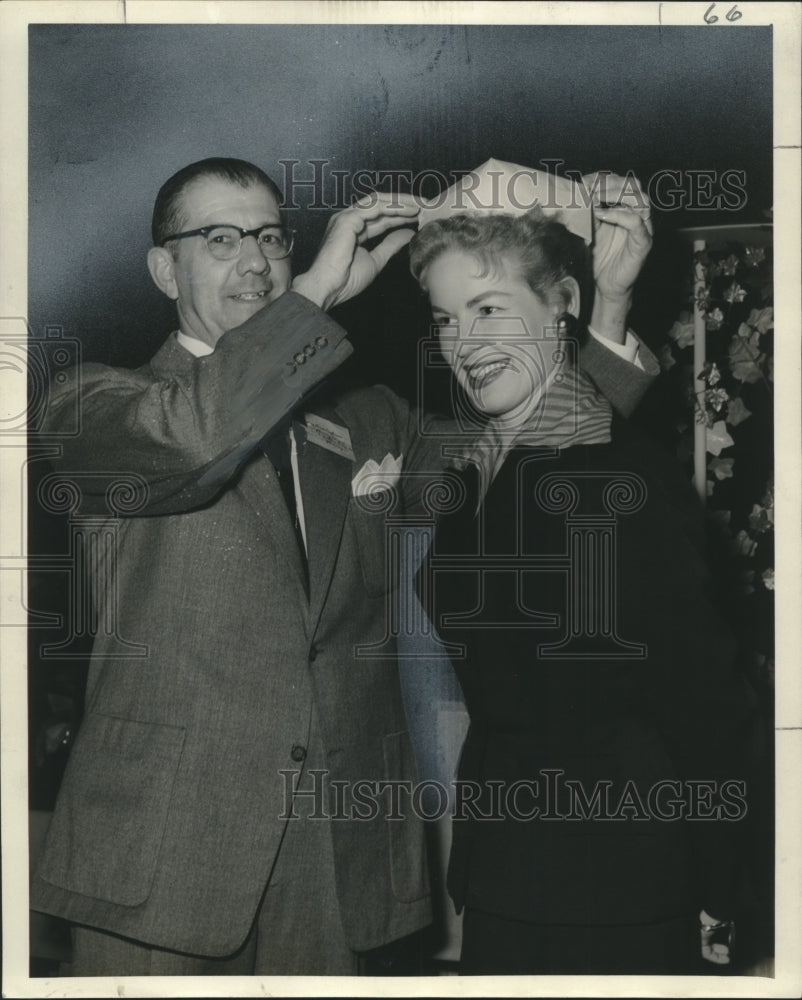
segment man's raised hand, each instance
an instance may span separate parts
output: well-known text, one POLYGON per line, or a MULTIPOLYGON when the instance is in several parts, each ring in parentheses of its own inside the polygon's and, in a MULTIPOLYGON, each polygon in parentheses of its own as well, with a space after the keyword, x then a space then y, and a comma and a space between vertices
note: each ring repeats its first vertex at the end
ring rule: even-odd
POLYGON ((294 279, 292 289, 325 309, 346 301, 363 291, 375 278, 394 254, 408 243, 414 234, 412 227, 420 210, 414 197, 408 194, 375 192, 365 196, 330 218, 319 252, 308 271, 294 279), (384 233, 388 234, 370 250, 364 244, 384 233))

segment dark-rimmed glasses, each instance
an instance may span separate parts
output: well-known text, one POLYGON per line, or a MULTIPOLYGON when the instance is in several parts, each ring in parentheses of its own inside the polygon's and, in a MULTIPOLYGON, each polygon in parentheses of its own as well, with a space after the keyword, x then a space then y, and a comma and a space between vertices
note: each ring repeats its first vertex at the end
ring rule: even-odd
POLYGON ((265 258, 273 260, 283 259, 290 255, 294 241, 295 231, 279 225, 268 225, 249 230, 230 224, 215 224, 171 235, 162 241, 162 247, 171 241, 196 236, 202 236, 210 253, 218 260, 232 260, 240 254, 242 240, 248 236, 253 236, 256 240, 260 250, 265 258))

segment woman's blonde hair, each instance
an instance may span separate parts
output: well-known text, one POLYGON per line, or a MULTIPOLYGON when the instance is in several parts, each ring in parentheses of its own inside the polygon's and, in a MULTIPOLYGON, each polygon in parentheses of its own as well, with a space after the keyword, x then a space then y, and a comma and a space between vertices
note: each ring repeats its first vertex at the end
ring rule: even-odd
POLYGON ((550 302, 562 294, 559 283, 568 276, 576 279, 580 290, 580 328, 589 317, 593 290, 592 259, 582 239, 569 232, 562 224, 544 217, 537 207, 525 214, 514 216, 499 214, 475 215, 462 214, 434 221, 423 226, 410 243, 410 272, 426 291, 426 271, 434 260, 447 250, 460 250, 475 256, 485 270, 481 273, 494 273, 502 267, 501 258, 513 259, 519 268, 521 276, 541 301, 550 302))

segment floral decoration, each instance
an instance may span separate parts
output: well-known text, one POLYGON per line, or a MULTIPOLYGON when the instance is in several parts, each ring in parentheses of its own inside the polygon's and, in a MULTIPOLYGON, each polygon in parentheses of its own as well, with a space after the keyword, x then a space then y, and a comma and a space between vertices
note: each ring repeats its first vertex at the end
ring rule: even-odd
MULTIPOLYGON (((680 376, 681 391, 696 422, 705 424, 708 456, 706 489, 708 512, 716 533, 736 565, 731 580, 741 613, 750 622, 753 667, 765 678, 773 677, 774 499, 771 439, 773 427, 773 349, 774 327, 772 262, 770 248, 732 243, 725 246, 712 246, 693 255, 697 280, 688 302, 668 332, 668 340, 658 355, 663 370, 680 376), (694 307, 700 310, 705 327, 706 363, 700 372, 693 369, 694 307)), ((693 430, 687 418, 677 421, 679 459, 691 465, 693 430)))

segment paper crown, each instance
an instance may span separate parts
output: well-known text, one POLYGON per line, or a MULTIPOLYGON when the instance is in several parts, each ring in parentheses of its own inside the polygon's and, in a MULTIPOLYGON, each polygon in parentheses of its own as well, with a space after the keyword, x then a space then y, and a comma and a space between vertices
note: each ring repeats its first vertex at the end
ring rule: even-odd
POLYGON ((490 158, 482 165, 461 178, 457 182, 434 198, 423 203, 418 220, 419 228, 430 222, 458 214, 498 214, 521 215, 538 205, 546 217, 559 221, 571 232, 579 236, 588 244, 592 243, 593 233, 592 213, 586 194, 578 184, 567 178, 490 158))

